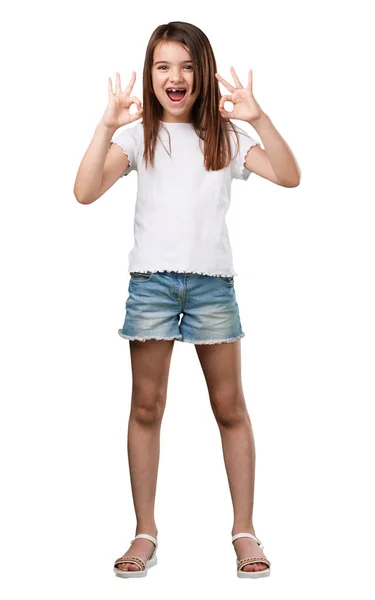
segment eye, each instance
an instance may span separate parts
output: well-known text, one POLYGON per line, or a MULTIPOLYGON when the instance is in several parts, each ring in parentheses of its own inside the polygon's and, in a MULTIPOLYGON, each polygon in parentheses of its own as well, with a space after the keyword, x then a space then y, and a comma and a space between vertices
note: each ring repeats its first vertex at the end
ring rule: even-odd
MULTIPOLYGON (((166 65, 162 65, 158 67, 158 70, 165 68, 164 67, 168 68, 167 67, 166 65)), ((184 66, 189 68, 189 70, 192 70, 193 66, 192 68, 192 65, 186 65, 184 66)))

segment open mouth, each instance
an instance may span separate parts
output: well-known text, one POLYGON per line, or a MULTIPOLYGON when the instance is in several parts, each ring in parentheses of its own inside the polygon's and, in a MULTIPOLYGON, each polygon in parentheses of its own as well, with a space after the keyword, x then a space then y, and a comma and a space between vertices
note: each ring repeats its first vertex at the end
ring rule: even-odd
POLYGON ((170 100, 175 103, 181 103, 184 99, 187 93, 186 89, 178 88, 167 88, 166 92, 170 100))

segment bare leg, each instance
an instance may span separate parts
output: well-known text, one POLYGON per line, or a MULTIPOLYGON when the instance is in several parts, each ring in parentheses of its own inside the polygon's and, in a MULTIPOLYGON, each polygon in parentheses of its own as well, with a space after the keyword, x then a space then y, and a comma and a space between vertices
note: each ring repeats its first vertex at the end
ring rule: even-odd
MULTIPOLYGON (((128 457, 133 499, 136 517, 136 535, 140 533, 147 533, 157 538, 158 531, 155 523, 154 510, 160 447, 160 430, 166 402, 169 370, 174 340, 148 340, 144 342, 135 340, 129 342, 130 347, 133 382, 131 407, 128 426, 128 457)), ((155 546, 151 541, 141 538, 134 541, 125 553, 128 556, 137 556, 146 562, 153 553, 155 546)), ((138 565, 131 563, 122 563, 117 567, 123 570, 139 570, 138 565)))
MULTIPOLYGON (((231 535, 241 532, 249 532, 256 536, 253 524, 254 483, 255 475, 255 449, 253 432, 244 397, 241 379, 241 340, 229 343, 207 344, 196 344, 196 349, 204 374, 208 388, 211 406, 219 428, 222 442, 223 454, 234 511, 234 521, 231 535)), ((257 543, 249 538, 240 538, 233 543, 239 559, 255 556, 260 557, 265 556, 257 543)), ((243 571, 256 571, 266 569, 266 565, 261 562, 244 566, 243 571)))

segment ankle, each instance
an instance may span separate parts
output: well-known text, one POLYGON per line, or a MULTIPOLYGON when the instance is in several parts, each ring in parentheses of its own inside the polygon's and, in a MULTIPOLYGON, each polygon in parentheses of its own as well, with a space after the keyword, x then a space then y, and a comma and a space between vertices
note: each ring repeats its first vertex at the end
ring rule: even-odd
POLYGON ((232 530, 232 536, 238 533, 243 533, 245 532, 250 533, 255 536, 255 530, 252 523, 237 523, 239 524, 234 524, 232 530))
POLYGON ((142 533, 148 534, 156 538, 158 534, 158 530, 155 524, 150 525, 144 524, 137 524, 136 530, 136 534, 135 535, 142 533))

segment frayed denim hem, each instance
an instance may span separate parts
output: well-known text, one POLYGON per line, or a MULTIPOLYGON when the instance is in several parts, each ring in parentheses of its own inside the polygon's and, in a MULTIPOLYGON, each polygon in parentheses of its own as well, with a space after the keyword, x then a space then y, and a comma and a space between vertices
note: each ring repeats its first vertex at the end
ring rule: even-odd
POLYGON ((155 340, 175 340, 188 343, 195 344, 209 344, 228 343, 236 341, 241 338, 245 336, 244 332, 238 336, 231 338, 220 340, 197 341, 185 339, 182 339, 182 336, 162 337, 148 337, 128 336, 124 334, 119 329, 118 334, 123 338, 131 341, 136 340, 144 342, 152 339, 155 340))
POLYGON ((144 342, 151 339, 156 340, 170 340, 175 339, 179 341, 182 341, 182 336, 162 337, 144 337, 132 336, 128 336, 122 333, 121 330, 118 330, 118 334, 123 338, 132 341, 132 340, 136 340, 144 342))
POLYGON ((245 336, 244 332, 239 335, 239 336, 222 340, 217 340, 201 341, 197 341, 184 339, 179 341, 195 344, 209 344, 228 343, 233 342, 245 336))

